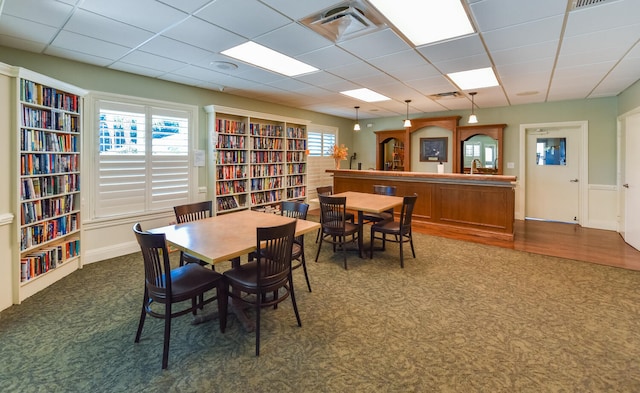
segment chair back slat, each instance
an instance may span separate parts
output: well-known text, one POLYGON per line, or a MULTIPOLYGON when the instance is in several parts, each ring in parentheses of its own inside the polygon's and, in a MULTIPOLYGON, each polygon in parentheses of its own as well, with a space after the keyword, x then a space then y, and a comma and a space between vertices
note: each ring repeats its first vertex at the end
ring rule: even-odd
POLYGON ((182 223, 194 221, 199 220, 213 216, 213 206, 212 201, 201 201, 203 202, 198 202, 174 207, 174 212, 178 223, 182 223))
MULTIPOLYGON (((309 207, 309 205, 305 203, 296 201, 282 201, 280 207, 281 215, 292 218, 296 218, 306 220, 309 207)), ((295 238, 297 242, 302 242, 304 236, 302 235, 295 238)))
POLYGON ((317 187, 316 190, 318 196, 323 195, 332 195, 333 193, 333 187, 331 186, 319 186, 321 187, 317 187))
POLYGON ((257 255, 261 256, 257 258, 258 268, 258 280, 259 286, 271 284, 287 279, 291 269, 291 260, 293 241, 295 236, 296 220, 289 223, 272 227, 261 227, 257 228, 257 255))
POLYGON ((324 230, 327 229, 331 230, 344 231, 346 224, 345 216, 346 212, 346 197, 339 197, 324 195, 320 195, 319 197, 321 213, 321 217, 320 221, 324 230))

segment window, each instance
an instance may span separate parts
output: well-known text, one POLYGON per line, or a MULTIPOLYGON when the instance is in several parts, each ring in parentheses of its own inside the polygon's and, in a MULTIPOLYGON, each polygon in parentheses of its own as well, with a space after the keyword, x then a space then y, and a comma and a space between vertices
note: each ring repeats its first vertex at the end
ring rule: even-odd
POLYGON ((308 131, 308 140, 309 156, 316 157, 330 157, 332 154, 332 148, 337 143, 336 131, 327 132, 315 131, 308 131))
POLYGON ((195 108, 185 106, 131 99, 114 100, 96 99, 94 108, 98 126, 90 128, 98 130, 92 146, 97 156, 92 169, 93 199, 92 218, 102 218, 145 213, 166 210, 176 205, 188 203, 192 180, 189 151, 194 125, 192 120, 197 113, 195 108))

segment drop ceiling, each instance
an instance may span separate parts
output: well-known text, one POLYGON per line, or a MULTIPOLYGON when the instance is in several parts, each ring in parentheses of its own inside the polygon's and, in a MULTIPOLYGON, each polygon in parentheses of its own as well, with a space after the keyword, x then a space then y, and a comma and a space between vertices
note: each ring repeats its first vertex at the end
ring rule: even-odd
POLYGON ((355 118, 354 106, 360 106, 360 119, 406 115, 406 100, 411 99, 410 114, 470 109, 470 95, 447 79, 446 74, 475 68, 492 67, 501 85, 477 90, 474 103, 481 108, 615 96, 640 78, 640 0, 461 0, 477 32, 460 38, 414 48, 388 23, 336 40, 312 30, 304 24, 305 18, 345 5, 369 6, 367 1, 303 0, 0 0, 0 45, 60 57, 113 69, 347 118, 355 118), (249 40, 254 41, 316 67, 320 71, 295 77, 287 77, 228 58, 219 52, 249 40), (392 98, 386 102, 365 103, 343 95, 338 92, 365 87, 392 98))

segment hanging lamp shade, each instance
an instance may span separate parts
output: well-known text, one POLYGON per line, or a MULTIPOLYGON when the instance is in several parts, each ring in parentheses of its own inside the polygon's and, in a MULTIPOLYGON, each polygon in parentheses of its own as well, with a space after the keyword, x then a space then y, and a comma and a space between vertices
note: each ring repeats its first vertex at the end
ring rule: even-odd
POLYGON ((474 112, 474 96, 478 93, 476 92, 470 92, 469 95, 471 95, 472 100, 471 113, 469 117, 468 122, 469 124, 473 124, 478 123, 478 121, 477 117, 474 112))
POLYGON ((360 131, 360 128, 358 114, 359 106, 355 106, 354 108, 356 109, 356 123, 354 125, 353 130, 356 131, 360 131))
POLYGON ((403 127, 407 128, 412 126, 411 122, 409 118, 409 102, 410 104, 411 100, 405 100, 406 106, 406 117, 403 123, 403 127))

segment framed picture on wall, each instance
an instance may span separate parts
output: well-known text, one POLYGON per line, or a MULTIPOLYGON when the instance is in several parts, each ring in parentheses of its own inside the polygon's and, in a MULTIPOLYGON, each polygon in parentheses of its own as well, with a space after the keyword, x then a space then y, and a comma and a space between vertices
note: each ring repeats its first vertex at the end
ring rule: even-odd
POLYGON ((448 162, 448 137, 434 137, 432 138, 420 138, 420 162, 448 162))

